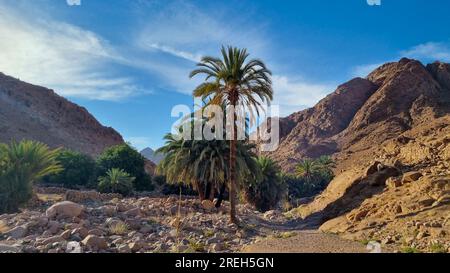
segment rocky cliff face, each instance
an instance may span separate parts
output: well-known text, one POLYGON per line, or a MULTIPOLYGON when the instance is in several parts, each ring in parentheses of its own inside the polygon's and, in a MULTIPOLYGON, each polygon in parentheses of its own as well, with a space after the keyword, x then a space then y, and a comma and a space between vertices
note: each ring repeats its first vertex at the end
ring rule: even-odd
POLYGON ((118 144, 123 143, 122 137, 114 129, 102 126, 86 109, 75 104, 59 96, 49 89, 29 84, 0 73, 0 142, 9 142, 13 140, 31 139, 45 143, 52 147, 65 147, 94 156, 98 155, 107 147, 118 144))
MULTIPOLYGON (((365 80, 358 79, 363 85, 353 90, 353 96, 358 95, 352 105, 338 104, 321 113, 322 105, 330 105, 332 96, 342 96, 338 90, 313 108, 294 114, 286 119, 290 120, 307 114, 309 118, 296 120, 281 144, 281 150, 300 149, 300 154, 287 157, 280 156, 278 150, 270 155, 288 166, 287 171, 301 157, 314 157, 328 151, 334 158, 337 165, 336 176, 325 191, 319 195, 311 202, 293 210, 293 214, 301 217, 319 219, 320 229, 326 232, 338 233, 348 238, 358 240, 377 240, 386 245, 394 245, 398 248, 415 249, 430 252, 440 249, 450 249, 450 71, 450 65, 438 62, 424 66, 419 61, 403 59, 398 62, 385 64, 370 74, 365 80), (333 127, 327 125, 331 119, 328 113, 332 113, 341 108, 342 121, 333 127), (312 130, 322 134, 304 134, 312 130), (318 149, 321 147, 332 147, 329 149, 318 149), (311 119, 316 114, 318 119, 311 119)), ((351 81, 343 87, 350 91, 351 81)))
POLYGON ((325 154, 334 156, 338 161, 338 170, 342 170, 353 164, 354 160, 365 159, 357 155, 363 152, 367 152, 386 140, 391 139, 408 130, 423 123, 429 122, 439 117, 449 113, 450 81, 450 64, 438 63, 431 64, 425 67, 418 61, 407 59, 403 59, 398 62, 385 64, 374 71, 366 79, 358 78, 354 79, 340 86, 336 90, 313 107, 280 119, 280 134, 281 140, 280 147, 269 155, 280 163, 285 171, 292 171, 299 160, 308 157, 313 158, 325 154))

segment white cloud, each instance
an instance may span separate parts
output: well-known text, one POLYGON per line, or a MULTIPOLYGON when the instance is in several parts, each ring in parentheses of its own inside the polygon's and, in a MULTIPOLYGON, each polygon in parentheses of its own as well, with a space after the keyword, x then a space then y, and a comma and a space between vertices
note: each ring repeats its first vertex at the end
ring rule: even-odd
POLYGON ((0 5, 0 55, 0 71, 28 82, 52 88, 61 95, 82 98, 100 100, 116 100, 134 95, 140 92, 131 79, 126 77, 118 77, 107 72, 109 63, 121 61, 117 53, 107 42, 94 33, 66 23, 42 19, 34 19, 22 15, 19 11, 0 5))
POLYGON ((405 57, 419 60, 423 62, 430 62, 437 61, 450 62, 450 43, 446 42, 428 42, 413 46, 405 50, 400 51, 397 56, 395 60, 387 60, 382 63, 367 64, 361 65, 356 66, 351 69, 351 76, 356 77, 365 77, 371 72, 385 63, 388 62, 396 61, 401 58, 405 57))
POLYGON ((429 42, 417 45, 407 50, 401 52, 401 55, 410 58, 431 60, 433 61, 437 60, 446 62, 450 62, 450 46, 448 43, 438 42, 429 42))
POLYGON ((364 78, 366 77, 377 68, 383 64, 381 63, 377 63, 375 64, 371 64, 359 65, 353 68, 351 73, 353 77, 359 77, 364 78))
POLYGON ((198 62, 201 60, 202 56, 199 54, 194 54, 189 52, 178 50, 174 48, 167 46, 156 44, 149 44, 148 46, 155 49, 175 56, 181 58, 194 62, 198 62))
POLYGON ((219 8, 212 13, 204 11, 185 1, 175 1, 168 4, 163 8, 148 18, 145 25, 137 38, 136 44, 143 49, 147 49, 154 50, 155 48, 167 53, 172 53, 176 56, 191 60, 197 61, 198 57, 203 55, 217 52, 220 46, 232 44, 236 46, 249 48, 253 54, 259 55, 266 44, 267 40, 262 38, 262 33, 264 28, 264 24, 253 25, 249 27, 242 28, 242 23, 248 20, 245 16, 231 20, 227 17, 226 10, 222 17, 219 8), (195 52, 194 54, 186 56, 185 52, 195 52))
MULTIPOLYGON (((204 54, 217 56, 220 46, 229 44, 248 48, 253 55, 270 61, 271 52, 264 34, 264 26, 259 25, 240 29, 239 24, 247 19, 241 17, 239 22, 230 22, 226 16, 222 17, 216 13, 213 16, 186 2, 177 1, 154 13, 138 31, 131 45, 120 52, 97 34, 68 24, 54 21, 26 19, 17 12, 0 5, 0 37, 8 37, 0 40, 0 71, 32 83, 46 86, 54 89, 60 94, 66 96, 105 100, 117 100, 142 93, 131 78, 121 76, 117 77, 111 72, 111 64, 119 64, 143 70, 160 78, 158 86, 185 94, 191 94, 192 90, 203 80, 200 76, 190 80, 188 74, 204 54), (174 57, 169 59, 164 53, 174 57)), ((274 76, 275 104, 280 104, 283 116, 314 104, 332 90, 331 86, 318 83, 307 82, 301 79, 278 74, 274 76)), ((145 140, 133 138, 135 142, 145 140)))
POLYGON ((291 79, 285 76, 274 75, 273 78, 274 100, 272 104, 276 104, 280 105, 280 115, 285 116, 297 111, 304 109, 304 108, 313 106, 320 100, 335 89, 335 86, 326 84, 314 83, 310 83, 300 79, 291 79))
MULTIPOLYGON (((184 1, 174 1, 167 5, 150 16, 136 38, 134 43, 137 48, 149 53, 149 57, 146 61, 134 60, 134 65, 147 70, 160 76, 167 88, 172 88, 176 91, 185 94, 191 94, 193 89, 202 81, 200 77, 189 79, 189 72, 195 68, 195 64, 205 55, 217 56, 222 45, 232 45, 248 48, 252 55, 263 57, 265 50, 266 40, 262 38, 260 26, 255 26, 243 28, 239 28, 239 22, 233 22, 222 17, 215 11, 213 16, 184 1), (158 53, 168 54, 176 58, 159 58, 158 53)), ((242 18, 238 20, 246 20, 242 18)))

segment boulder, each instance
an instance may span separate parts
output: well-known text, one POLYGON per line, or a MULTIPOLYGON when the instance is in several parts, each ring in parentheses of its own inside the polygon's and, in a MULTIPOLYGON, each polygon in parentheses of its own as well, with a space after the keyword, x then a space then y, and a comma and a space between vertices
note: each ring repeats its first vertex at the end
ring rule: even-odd
POLYGON ((27 228, 24 226, 18 226, 13 228, 4 234, 8 237, 10 237, 16 240, 22 238, 26 236, 27 232, 27 228))
POLYGON ((209 200, 203 200, 201 204, 202 204, 202 208, 206 210, 211 210, 215 208, 215 206, 213 202, 209 200))
POLYGON ((396 177, 391 177, 386 180, 386 186, 391 189, 401 187, 402 185, 402 180, 400 178, 396 177))
POLYGON ((128 217, 135 217, 139 215, 140 215, 140 209, 138 208, 133 208, 129 210, 125 212, 124 211, 124 215, 128 217))
POLYGON ((60 236, 64 239, 67 240, 71 237, 71 234, 72 230, 67 230, 63 232, 62 232, 60 236))
POLYGON ((367 176, 371 175, 377 172, 378 172, 379 168, 379 166, 382 164, 378 161, 374 161, 374 163, 373 161, 367 169, 366 168, 365 175, 367 176))
POLYGON ((58 231, 62 228, 62 224, 58 223, 60 222, 54 221, 49 221, 48 224, 48 229, 47 231, 52 234, 54 234, 58 233, 58 231))
POLYGON ((55 204, 48 208, 46 212, 47 217, 52 218, 56 216, 69 217, 78 217, 83 212, 84 208, 83 206, 73 202, 69 201, 64 201, 55 204))
POLYGON ((89 230, 88 235, 91 235, 102 236, 106 233, 105 232, 99 229, 91 229, 93 230, 89 230))
POLYGON ((43 245, 54 244, 52 243, 62 242, 66 240, 61 236, 52 236, 54 237, 47 238, 41 241, 40 243, 43 245))
POLYGON ((215 243, 211 245, 211 251, 216 252, 222 251, 224 248, 223 244, 219 243, 215 243))
POLYGON ((423 175, 419 172, 408 172, 403 175, 402 182, 403 184, 407 183, 411 183, 416 181, 420 179, 423 175))
POLYGON ((77 235, 77 234, 82 238, 86 238, 84 237, 88 236, 88 232, 89 232, 86 228, 80 227, 81 228, 76 228, 72 230, 71 235, 77 235))
POLYGON ((17 253, 21 250, 19 248, 12 246, 4 244, 0 244, 0 253, 17 253))
POLYGON ((135 242, 133 242, 129 244, 128 245, 129 249, 134 252, 136 252, 142 249, 144 245, 144 243, 139 241, 135 242))
POLYGON ((391 177, 394 177, 400 175, 400 171, 397 168, 393 167, 385 166, 383 169, 369 176, 369 184, 372 186, 382 186, 386 185, 386 180, 391 177))
POLYGON ((121 244, 118 248, 118 251, 121 253, 127 253, 131 252, 131 251, 130 247, 126 244, 122 245, 121 244))
POLYGON ((422 207, 427 207, 432 206, 435 201, 435 199, 434 199, 426 196, 421 198, 416 202, 422 207))
POLYGON ((84 245, 89 247, 93 249, 102 250, 107 248, 108 246, 106 240, 102 237, 101 237, 94 235, 88 235, 81 243, 84 245))

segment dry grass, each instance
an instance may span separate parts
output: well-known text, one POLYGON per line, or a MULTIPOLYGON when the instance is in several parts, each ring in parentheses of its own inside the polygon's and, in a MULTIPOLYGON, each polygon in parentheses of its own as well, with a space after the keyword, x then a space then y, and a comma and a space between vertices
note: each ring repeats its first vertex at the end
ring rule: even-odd
POLYGON ((297 235, 297 233, 293 232, 280 232, 282 233, 277 233, 273 235, 274 238, 281 239, 285 239, 293 237, 297 235))
POLYGON ((38 199, 44 202, 59 202, 64 200, 64 196, 61 194, 43 194, 37 193, 38 199))
POLYGON ((121 222, 114 225, 109 228, 109 233, 112 235, 123 235, 129 232, 129 226, 125 223, 121 222))

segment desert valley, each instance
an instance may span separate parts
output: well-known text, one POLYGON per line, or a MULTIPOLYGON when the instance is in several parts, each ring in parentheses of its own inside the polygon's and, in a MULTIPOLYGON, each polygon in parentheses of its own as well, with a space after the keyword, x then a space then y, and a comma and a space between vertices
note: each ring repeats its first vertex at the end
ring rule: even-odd
POLYGON ((229 214, 233 207, 228 200, 230 192, 228 165, 230 149, 226 143, 179 143, 168 135, 166 145, 156 153, 150 149, 139 152, 128 144, 116 130, 102 126, 87 110, 58 95, 53 91, 0 73, 0 142, 4 143, 0 150, 0 199, 0 252, 53 253, 99 252, 103 253, 284 252, 369 252, 374 244, 379 244, 383 252, 405 252, 450 253, 450 64, 443 62, 425 64, 413 59, 403 59, 381 65, 364 78, 352 78, 312 107, 280 119, 280 145, 275 152, 263 152, 258 148, 262 143, 243 143, 237 145, 236 189, 237 193, 236 221, 230 221, 229 214), (39 156, 42 170, 25 184, 13 187, 11 183, 36 171, 27 162, 31 156, 39 156))

